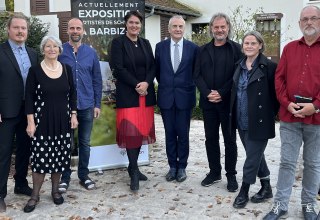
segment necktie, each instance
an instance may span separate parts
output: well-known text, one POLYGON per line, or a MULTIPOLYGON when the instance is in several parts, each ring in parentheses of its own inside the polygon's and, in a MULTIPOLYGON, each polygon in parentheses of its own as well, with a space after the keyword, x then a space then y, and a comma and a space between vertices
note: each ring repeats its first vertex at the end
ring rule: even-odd
POLYGON ((175 46, 174 51, 174 72, 176 72, 179 66, 180 62, 180 57, 179 48, 179 44, 175 43, 174 46, 175 46))

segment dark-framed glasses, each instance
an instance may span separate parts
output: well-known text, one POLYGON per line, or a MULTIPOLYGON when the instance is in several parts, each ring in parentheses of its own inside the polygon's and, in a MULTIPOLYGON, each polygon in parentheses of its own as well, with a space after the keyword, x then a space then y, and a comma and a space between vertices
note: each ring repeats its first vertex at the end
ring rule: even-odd
POLYGON ((314 17, 307 18, 309 17, 304 17, 300 19, 301 22, 306 23, 310 20, 312 23, 313 23, 320 19, 320 17, 312 16, 314 17))

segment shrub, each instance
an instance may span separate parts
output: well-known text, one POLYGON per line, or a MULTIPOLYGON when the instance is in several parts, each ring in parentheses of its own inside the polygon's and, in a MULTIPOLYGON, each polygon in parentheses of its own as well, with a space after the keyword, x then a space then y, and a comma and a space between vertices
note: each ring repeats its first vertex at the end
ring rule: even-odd
MULTIPOLYGON (((203 120, 202 111, 199 106, 199 102, 200 94, 197 88, 196 91, 196 105, 193 109, 192 114, 192 119, 194 119, 203 120)), ((161 114, 159 107, 156 105, 154 108, 154 112, 157 114, 161 114)), ((156 94, 158 88, 157 84, 155 84, 155 88, 156 94)))

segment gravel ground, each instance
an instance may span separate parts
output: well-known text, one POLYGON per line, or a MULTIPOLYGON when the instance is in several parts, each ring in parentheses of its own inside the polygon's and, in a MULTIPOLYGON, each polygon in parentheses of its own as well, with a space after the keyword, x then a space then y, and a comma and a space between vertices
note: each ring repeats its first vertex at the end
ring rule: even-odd
MULTIPOLYGON (((249 219, 261 219, 272 205, 272 199, 261 204, 248 203, 245 209, 233 209, 232 204, 237 193, 229 193, 226 189, 226 178, 223 174, 222 181, 209 187, 202 187, 200 183, 208 171, 208 166, 204 141, 203 121, 192 120, 190 134, 190 150, 189 163, 187 169, 188 179, 181 183, 175 182, 166 182, 165 175, 168 170, 165 148, 164 131, 161 116, 156 115, 155 119, 157 142, 150 149, 150 165, 140 167, 140 170, 148 176, 149 180, 144 182, 140 182, 140 189, 138 193, 132 193, 129 189, 129 179, 126 169, 106 170, 101 176, 91 172, 92 179, 96 181, 97 189, 88 191, 80 186, 75 172, 73 172, 69 189, 65 195, 65 203, 59 206, 53 204, 50 194, 51 190, 50 176, 46 176, 41 192, 40 202, 32 213, 25 214, 22 210, 29 197, 13 194, 13 180, 11 175, 8 184, 8 195, 5 200, 7 204, 7 213, 0 213, 0 219, 19 219, 23 220, 42 219, 131 219, 249 219)), ((280 141, 277 126, 277 137, 269 141, 266 151, 266 157, 271 173, 271 182, 275 194, 275 186, 277 178, 280 154, 280 141)), ((297 180, 293 188, 289 209, 289 219, 302 219, 300 201, 301 181, 299 177, 301 172, 297 170, 297 180)), ((237 178, 241 185, 242 168, 245 157, 243 147, 238 137, 238 162, 237 167, 238 173, 237 178)), ((259 190, 260 186, 258 182, 250 187, 250 197, 259 190)), ((224 155, 223 138, 221 138, 221 160, 224 167, 224 155)), ((31 183, 31 172, 28 177, 31 183)))

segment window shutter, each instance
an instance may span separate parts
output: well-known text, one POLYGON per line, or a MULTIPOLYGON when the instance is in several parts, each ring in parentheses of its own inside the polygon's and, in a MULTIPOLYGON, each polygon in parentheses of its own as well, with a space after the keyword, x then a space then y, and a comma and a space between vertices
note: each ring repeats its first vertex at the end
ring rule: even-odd
POLYGON ((30 2, 31 14, 33 15, 37 15, 48 14, 49 12, 49 0, 31 0, 30 2))
POLYGON ((64 43, 68 41, 69 39, 69 37, 67 33, 68 22, 70 19, 70 17, 66 17, 62 18, 59 18, 59 36, 60 40, 64 43))
POLYGON ((168 26, 168 25, 170 18, 168 17, 161 16, 160 20, 161 32, 161 40, 163 40, 169 37, 168 26))

